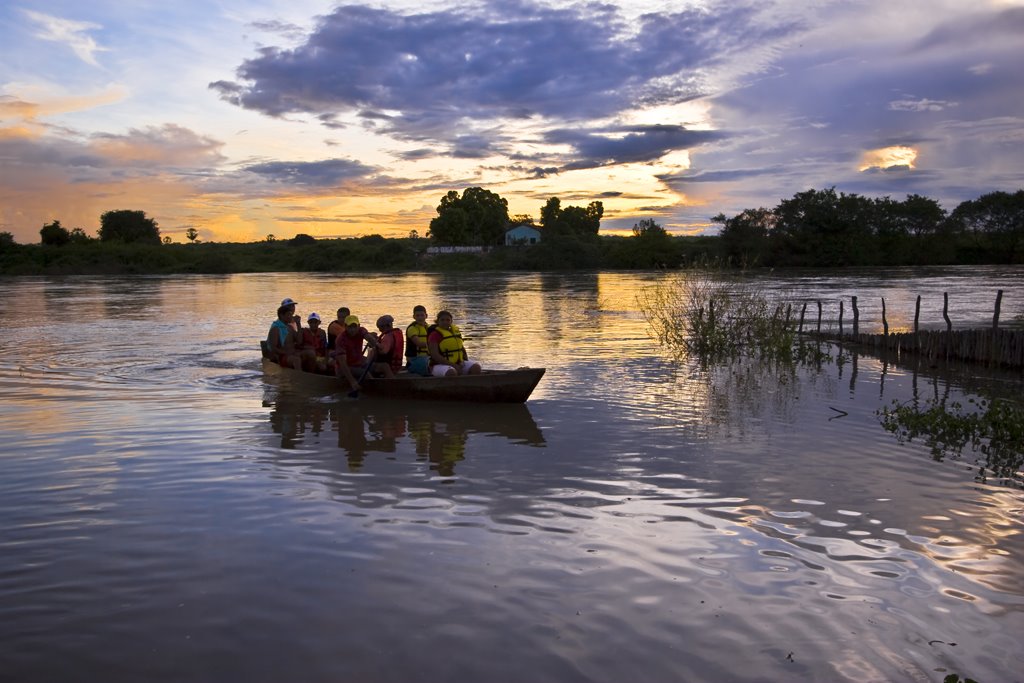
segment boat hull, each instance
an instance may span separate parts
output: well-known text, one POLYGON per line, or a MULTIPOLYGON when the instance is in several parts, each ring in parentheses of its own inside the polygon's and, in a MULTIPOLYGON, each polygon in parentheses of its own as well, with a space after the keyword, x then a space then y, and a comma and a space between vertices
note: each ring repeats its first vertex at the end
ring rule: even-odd
MULTIPOLYGON (((392 379, 366 377, 361 384, 360 393, 370 397, 407 400, 456 401, 488 403, 525 403, 545 372, 545 368, 522 368, 515 370, 486 370, 479 374, 450 377, 423 377, 402 372, 392 379)), ((308 390, 324 393, 344 393, 348 391, 347 385, 330 375, 321 375, 282 367, 264 357, 263 366, 266 375, 277 377, 308 390)))

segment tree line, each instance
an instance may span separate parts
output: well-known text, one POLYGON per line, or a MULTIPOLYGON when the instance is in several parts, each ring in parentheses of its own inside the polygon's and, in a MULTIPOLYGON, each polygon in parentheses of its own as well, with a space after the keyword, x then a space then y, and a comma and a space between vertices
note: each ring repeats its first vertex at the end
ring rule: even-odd
POLYGON ((808 190, 781 201, 773 208, 747 209, 729 219, 721 213, 712 219, 723 226, 720 233, 722 255, 733 263, 772 266, 840 266, 940 264, 971 263, 1024 263, 1024 189, 1013 193, 997 191, 963 202, 948 214, 935 200, 912 193, 900 202, 889 197, 873 198, 839 192, 834 189, 808 190))
POLYGON ((962 203, 948 214, 936 201, 916 194, 897 200, 841 193, 832 188, 801 192, 771 208, 747 209, 731 218, 721 214, 711 219, 723 225, 719 236, 673 236, 651 217, 636 222, 630 236, 598 235, 604 208, 599 200, 584 206, 565 206, 554 196, 541 207, 539 223, 528 215, 509 215, 507 200, 479 186, 450 192, 442 197, 425 239, 414 229, 407 238, 387 239, 378 235, 340 239, 318 239, 302 233, 284 241, 268 236, 265 242, 240 244, 201 243, 194 227, 185 232, 192 245, 171 244, 170 237, 161 237, 157 223, 142 211, 120 210, 103 213, 98 238, 89 237, 80 227, 68 230, 55 220, 41 228, 39 245, 17 245, 10 233, 0 231, 0 274, 75 273, 128 273, 419 270, 534 270, 676 268, 696 262, 730 263, 736 266, 840 266, 1000 263, 1024 263, 1024 191, 990 193, 962 203), (505 231, 519 225, 530 225, 541 232, 540 243, 522 248, 488 250, 483 253, 430 257, 428 246, 470 245, 493 246, 503 244, 505 231))

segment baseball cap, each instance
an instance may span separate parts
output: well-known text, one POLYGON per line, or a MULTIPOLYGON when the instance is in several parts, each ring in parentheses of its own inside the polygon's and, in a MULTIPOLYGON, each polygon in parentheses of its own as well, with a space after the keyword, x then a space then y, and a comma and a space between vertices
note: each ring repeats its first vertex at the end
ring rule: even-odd
POLYGON ((360 321, 357 316, 353 315, 349 315, 349 316, 345 318, 344 322, 346 326, 354 324, 358 325, 360 321))

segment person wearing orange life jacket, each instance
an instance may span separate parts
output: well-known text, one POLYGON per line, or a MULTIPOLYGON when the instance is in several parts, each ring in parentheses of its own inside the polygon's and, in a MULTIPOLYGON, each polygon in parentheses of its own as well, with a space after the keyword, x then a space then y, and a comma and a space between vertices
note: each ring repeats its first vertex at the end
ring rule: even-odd
POLYGON ((349 307, 340 307, 337 311, 335 320, 329 323, 326 330, 327 334, 327 341, 328 349, 332 351, 335 347, 337 338, 345 331, 346 327, 344 321, 351 313, 349 307))
POLYGON ((322 372, 326 370, 327 366, 327 337, 325 331, 320 328, 321 318, 317 313, 314 312, 309 315, 307 322, 307 327, 302 329, 303 339, 303 348, 312 349, 315 355, 317 370, 322 372))
POLYGON ((336 339, 335 362, 335 371, 337 378, 346 380, 352 391, 358 391, 359 383, 356 377, 361 377, 368 366, 373 363, 373 359, 379 347, 375 336, 362 327, 357 316, 349 315, 344 320, 346 326, 345 331, 336 339), (364 355, 364 342, 371 351, 369 358, 364 355))
POLYGON ((406 329, 406 344, 405 353, 408 372, 423 376, 429 376, 430 357, 427 339, 429 332, 426 322, 427 316, 427 309, 421 305, 416 305, 413 310, 414 321, 406 329))
POLYGON ((442 311, 437 314, 436 324, 428 336, 428 348, 432 365, 431 374, 436 377, 477 374, 483 369, 477 361, 470 360, 463 344, 461 333, 458 327, 454 325, 451 313, 447 311, 442 311))
POLYGON ((399 372, 402 366, 402 353, 404 346, 404 342, 401 330, 393 328, 394 317, 388 315, 383 315, 375 322, 379 331, 378 338, 378 350, 375 360, 374 371, 383 373, 385 377, 394 377, 394 373, 399 372))

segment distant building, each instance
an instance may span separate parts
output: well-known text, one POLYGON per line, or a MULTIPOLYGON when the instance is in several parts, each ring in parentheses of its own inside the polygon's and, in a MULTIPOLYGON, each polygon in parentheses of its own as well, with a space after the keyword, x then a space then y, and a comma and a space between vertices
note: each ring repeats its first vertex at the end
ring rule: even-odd
POLYGON ((533 245, 541 242, 541 231, 534 227, 529 225, 518 225, 506 231, 504 242, 506 246, 529 245, 533 245))
POLYGON ((482 246, 433 246, 427 248, 426 253, 427 255, 450 254, 483 253, 487 251, 487 248, 482 246))

